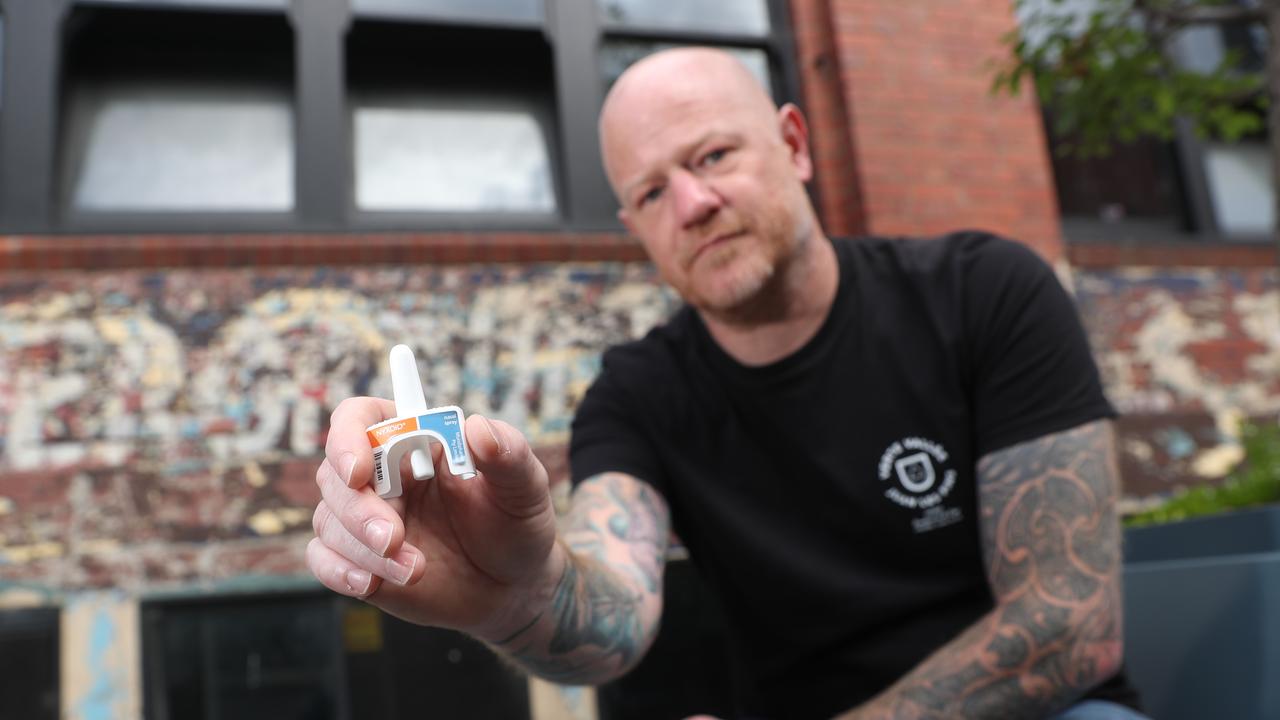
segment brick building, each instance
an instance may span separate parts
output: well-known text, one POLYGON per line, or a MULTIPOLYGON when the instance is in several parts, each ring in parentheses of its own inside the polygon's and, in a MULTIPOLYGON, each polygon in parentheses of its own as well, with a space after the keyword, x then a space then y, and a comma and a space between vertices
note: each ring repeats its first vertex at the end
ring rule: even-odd
MULTIPOLYGON (((667 3, 628 0, 0 0, 0 641, 0 717, 406 717, 424 692, 442 717, 591 716, 589 693, 534 691, 462 637, 403 625, 319 589, 301 561, 317 492, 312 480, 331 408, 349 394, 388 394, 384 352, 397 341, 415 346, 431 401, 496 415, 524 429, 556 476, 564 477, 568 422, 607 345, 645 331, 676 305, 617 222, 595 143, 595 114, 609 82, 631 61, 657 47, 697 42, 733 48, 780 100, 798 101, 811 121, 817 173, 812 190, 829 234, 925 235, 978 226, 1024 241, 1056 264, 1075 291, 1113 402, 1120 408, 1126 502, 1134 505, 1179 485, 1220 478, 1240 455, 1233 438, 1238 418, 1280 412, 1280 287, 1257 145, 1219 146, 1182 132, 1174 143, 1134 145, 1108 161, 1055 160, 1035 100, 990 95, 991 64, 1016 21, 1006 0, 754 0, 667 3)), ((1234 40, 1207 37, 1199 53, 1234 40)))

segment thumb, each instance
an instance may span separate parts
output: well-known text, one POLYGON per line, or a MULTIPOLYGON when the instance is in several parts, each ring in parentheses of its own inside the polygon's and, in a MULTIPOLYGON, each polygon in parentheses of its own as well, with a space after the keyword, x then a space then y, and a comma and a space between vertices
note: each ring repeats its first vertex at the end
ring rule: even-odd
POLYGON ((550 506, 549 484, 546 470, 534 454, 526 438, 515 428, 508 424, 479 415, 473 415, 466 419, 465 435, 481 478, 489 486, 491 498, 507 513, 520 517, 531 517, 546 511, 550 506))

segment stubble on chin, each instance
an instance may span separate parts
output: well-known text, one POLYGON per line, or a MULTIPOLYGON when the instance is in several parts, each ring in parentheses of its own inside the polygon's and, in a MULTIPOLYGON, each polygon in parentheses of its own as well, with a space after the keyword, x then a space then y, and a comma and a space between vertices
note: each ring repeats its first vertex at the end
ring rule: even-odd
POLYGON ((701 283, 695 283, 696 297, 692 303, 701 310, 726 320, 731 320, 737 316, 753 313, 753 308, 775 274, 775 267, 764 257, 755 253, 744 254, 730 251, 714 258, 705 258, 710 261, 707 269, 709 277, 703 277, 701 283))

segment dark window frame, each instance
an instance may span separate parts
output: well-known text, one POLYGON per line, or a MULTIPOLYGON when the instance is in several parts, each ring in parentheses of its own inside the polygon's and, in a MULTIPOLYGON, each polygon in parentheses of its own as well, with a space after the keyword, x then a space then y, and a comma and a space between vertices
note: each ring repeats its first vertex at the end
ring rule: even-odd
MULTIPOLYGON (((143 717, 149 720, 185 720, 189 717, 227 717, 225 701, 248 688, 300 687, 313 694, 321 686, 328 692, 333 720, 373 717, 418 717, 424 696, 432 700, 438 713, 448 717, 472 717, 471 707, 476 703, 496 717, 533 717, 527 677, 518 672, 482 643, 457 631, 418 625, 394 617, 356 599, 342 596, 310 583, 287 582, 274 589, 233 590, 213 595, 181 591, 156 593, 140 599, 143 717), (242 624, 258 612, 258 622, 267 621, 279 611, 311 612, 328 633, 317 644, 308 646, 307 659, 316 659, 317 647, 325 646, 326 662, 305 668, 269 662, 244 665, 260 671, 263 684, 243 683, 227 660, 252 657, 234 652, 277 646, 260 644, 247 647, 234 642, 221 648, 232 653, 219 655, 214 633, 229 621, 251 630, 256 626, 242 624), (355 613, 377 616, 376 645, 353 644, 346 621, 355 613), (176 646, 199 656, 199 668, 184 665, 189 671, 174 684, 168 672, 175 659, 167 657, 176 646), (174 697, 201 707, 199 714, 170 706, 174 697), (176 635, 166 635, 168 622, 175 622, 176 635), (192 692, 191 678, 198 677, 199 692, 192 692), (197 635, 199 648, 184 644, 197 635), (186 693, 171 694, 175 687, 188 689, 186 693), (436 668, 424 677, 424 668, 436 668)), ((354 637, 367 643, 374 635, 360 633, 354 637)), ((291 700, 315 695, 288 695, 291 700)))
MULTIPOLYGON (((1271 232, 1228 233, 1222 229, 1215 210, 1208 168, 1209 143, 1198 135, 1188 118, 1175 120, 1172 137, 1167 144, 1172 157, 1172 180, 1176 188, 1176 201, 1180 203, 1178 222, 1182 227, 1168 232, 1144 230, 1128 226, 1122 222, 1112 226, 1086 219, 1089 230, 1072 232, 1073 221, 1082 220, 1079 216, 1059 216, 1064 225, 1063 240, 1071 244, 1189 244, 1227 246, 1253 246, 1275 242, 1271 232)), ((1220 34, 1225 48, 1242 52, 1242 66, 1247 70, 1255 71, 1266 64, 1265 50, 1251 41, 1243 24, 1229 24, 1213 28, 1220 34)), ((1053 136, 1047 132, 1048 141, 1052 144, 1053 136)))
MULTIPOLYGON (((345 138, 345 146, 352 161, 350 176, 352 187, 346 198, 346 217, 350 228, 356 230, 401 231, 428 228, 432 230, 512 230, 553 231, 565 229, 566 215, 565 207, 569 184, 564 159, 564 135, 557 131, 560 125, 554 97, 526 104, 543 134, 549 165, 554 206, 550 212, 510 211, 482 211, 376 210, 359 208, 357 201, 354 119, 359 92, 352 93, 352 83, 349 77, 343 88, 346 93, 345 120, 350 131, 345 138)), ((515 32, 523 34, 535 29, 523 22, 499 25, 491 21, 422 22, 410 13, 402 17, 404 26, 452 27, 467 30, 515 32)), ((354 18, 357 22, 386 23, 387 13, 354 18)), ((552 45, 550 88, 554 94, 555 49, 552 45)), ((348 41, 355 28, 353 23, 344 39, 348 41)), ((351 59, 344 54, 346 67, 350 67, 351 59)))
MULTIPOLYGON (((78 175, 88 144, 86 119, 75 114, 70 99, 72 88, 69 82, 60 83, 60 110, 57 125, 57 149, 53 181, 55 222, 70 233, 149 231, 162 231, 178 227, 284 231, 296 227, 299 203, 298 112, 296 66, 285 73, 286 83, 292 75, 292 86, 285 85, 294 132, 293 208, 285 210, 91 210, 74 207, 74 182, 78 175)), ((215 6, 210 14, 210 6, 188 1, 178 3, 146 2, 140 11, 130 3, 90 0, 74 2, 72 10, 80 8, 104 8, 111 12, 153 12, 176 16, 192 12, 192 17, 214 14, 220 18, 235 16, 251 22, 257 18, 286 18, 277 8, 256 8, 249 12, 243 12, 238 4, 234 9, 215 6)), ((64 65, 68 63, 68 48, 64 39, 62 55, 64 65)), ((156 76, 165 80, 170 73, 166 71, 156 76)), ((241 66, 238 77, 246 75, 241 66)))
MULTIPOLYGON (((23 684, 20 691, 14 694, 13 699, 29 701, 38 690, 44 694, 43 708, 48 710, 48 714, 24 715, 36 720, 61 717, 61 686, 60 667, 61 645, 61 608, 54 606, 41 606, 4 609, 0 611, 0 647, 7 653, 15 653, 14 645, 18 640, 39 641, 47 643, 52 661, 50 667, 43 668, 50 681, 50 686, 41 688, 23 684), (54 706, 48 707, 50 698, 54 706)), ((18 655, 22 660, 23 671, 39 670, 33 665, 34 659, 29 655, 18 655)), ((0 700, 0 710, 16 710, 13 706, 0 700)), ((11 689, 18 679, 7 675, 6 681, 11 689)), ((30 651, 31 647, 25 647, 23 651, 30 651)), ((28 712, 32 709, 28 707, 22 710, 28 712)))
MULTIPOLYGON (((328 605, 334 631, 330 639, 330 649, 334 658, 330 680, 335 696, 335 718, 342 720, 353 717, 347 696, 346 669, 341 634, 342 597, 327 592, 300 590, 283 590, 269 593, 232 593, 216 596, 159 596, 143 600, 140 608, 143 687, 143 716, 149 720, 178 720, 170 711, 166 690, 165 639, 163 628, 167 616, 183 612, 252 607, 256 603, 277 603, 300 602, 328 605)), ((203 677, 205 685, 217 687, 217 676, 209 674, 214 670, 208 637, 202 637, 204 661, 203 677)), ((217 716, 217 697, 204 701, 204 710, 214 709, 217 716)), ((201 631, 207 635, 207 625, 201 631)))

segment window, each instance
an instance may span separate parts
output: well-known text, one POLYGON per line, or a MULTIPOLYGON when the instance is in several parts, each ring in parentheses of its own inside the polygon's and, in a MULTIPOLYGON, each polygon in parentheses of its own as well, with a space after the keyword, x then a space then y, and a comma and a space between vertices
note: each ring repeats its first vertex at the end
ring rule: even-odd
POLYGON ((555 209, 545 137, 533 113, 525 109, 458 100, 423 98, 416 103, 372 100, 355 111, 357 206, 364 210, 407 211, 518 211, 547 213, 555 209))
POLYGON ((0 718, 21 718, 33 720, 55 720, 60 717, 59 652, 59 610, 54 607, 0 611, 0 676, 4 681, 6 690, 0 693, 0 718))
POLYGON ((260 598, 250 601, 209 602, 152 606, 144 610, 144 659, 147 715, 158 720, 230 719, 245 720, 292 717, 322 720, 341 717, 338 712, 341 663, 332 599, 317 597, 260 598))
POLYGON ((1275 220, 1272 180, 1269 149, 1265 143, 1258 141, 1231 144, 1216 142, 1203 143, 1203 154, 1213 216, 1219 230, 1229 236, 1249 236, 1266 237, 1272 230, 1275 220))
MULTIPOLYGON (((1083 158, 1053 154, 1052 165, 1064 232, 1067 238, 1078 240, 1142 239, 1167 240, 1190 230, 1192 221, 1183 204, 1183 189, 1176 144, 1143 140, 1124 146, 1115 146, 1108 156, 1083 158)), ((1055 137, 1051 128, 1048 133, 1051 140, 1055 137)))
POLYGON ((78 8, 69 21, 67 116, 65 127, 64 207, 71 213, 289 212, 295 203, 292 92, 292 39, 284 17, 78 8), (228 54, 224 39, 236 37, 236 51, 228 54))
MULTIPOLYGON (((679 43, 623 39, 611 39, 602 45, 600 53, 601 69, 606 91, 631 64, 648 55, 663 50, 681 46, 679 43)), ((768 57, 763 49, 749 48, 721 47, 742 62, 771 94, 777 94, 770 76, 768 57)))
POLYGON ((355 206, 362 212, 439 213, 505 213, 553 217, 557 208, 552 153, 553 120, 550 48, 539 33, 514 30, 439 27, 358 22, 347 42, 355 181, 355 206))
POLYGON ((199 7, 218 8, 234 10, 255 9, 276 9, 280 10, 288 8, 290 0, 91 0, 99 4, 118 4, 124 6, 159 6, 170 5, 176 7, 199 7))
MULTIPOLYGON (((1270 155, 1265 138, 1257 137, 1231 144, 1212 141, 1205 142, 1188 137, 1184 144, 1198 156, 1208 192, 1207 217, 1201 219, 1200 225, 1211 226, 1228 237, 1254 236, 1260 239, 1268 237, 1274 225, 1273 182, 1270 167, 1270 155)), ((1266 31, 1260 23, 1228 23, 1219 25, 1190 27, 1179 33, 1171 44, 1171 52, 1180 65, 1205 72, 1214 69, 1225 59, 1228 52, 1236 53, 1240 70, 1251 72, 1264 72, 1267 43, 1266 31)))
POLYGON ((682 0, 678 2, 656 2, 652 0, 597 0, 602 20, 607 27, 638 27, 685 31, 692 27, 702 30, 765 37, 770 31, 769 13, 765 0, 682 0))
POLYGON ((371 717, 408 720, 428 716, 441 720, 472 718, 529 718, 528 691, 525 678, 503 664, 482 644, 455 632, 417 626, 387 616, 371 606, 326 592, 249 597, 152 602, 143 605, 143 632, 145 713, 152 720, 274 720, 281 718, 340 720, 371 717))
POLYGON ((714 45, 737 57, 776 99, 785 94, 772 74, 768 49, 773 23, 766 0, 743 0, 736 2, 701 0, 671 4, 654 3, 648 0, 597 0, 605 35, 599 51, 599 62, 605 93, 630 65, 647 55, 667 49, 691 45, 714 45))
MULTIPOLYGON (((1053 167, 1066 237, 1072 240, 1175 240, 1188 234, 1238 241, 1268 241, 1274 222, 1273 184, 1265 138, 1253 137, 1231 144, 1198 138, 1190 127, 1179 127, 1172 142, 1144 140, 1117 147, 1106 157, 1082 159, 1053 153, 1053 167)), ((1232 52, 1236 53, 1241 71, 1258 72, 1264 69, 1267 43, 1264 29, 1258 23, 1229 23, 1186 27, 1171 37, 1167 47, 1177 65, 1197 71, 1212 71, 1232 52)), ((1086 13, 1100 6, 1097 0, 1070 0, 1064 3, 1042 0, 1023 5, 1024 20, 1035 12, 1075 19, 1075 29, 1084 33, 1086 13)), ((1054 139, 1052 116, 1047 118, 1050 140, 1054 139)), ((1027 42, 1040 42, 1036 33, 1029 33, 1027 42)))
POLYGON ((4 18, 5 31, 31 40, 9 49, 7 65, 29 68, 21 83, 7 83, 11 118, 0 125, 0 139, 10 151, 0 164, 8 181, 0 191, 0 232, 344 231, 449 229, 619 231, 615 202, 601 168, 594 121, 606 88, 633 61, 656 50, 683 44, 712 44, 738 54, 779 101, 795 99, 785 0, 689 0, 675 4, 640 0, 352 0, 333 2, 286 0, 80 0, 29 6, 48 9, 4 18))
POLYGON ((359 16, 381 16, 393 18, 408 18, 430 20, 448 20, 497 21, 506 24, 522 21, 534 24, 541 23, 544 13, 542 0, 434 0, 428 3, 421 0, 351 0, 352 11, 359 16))

